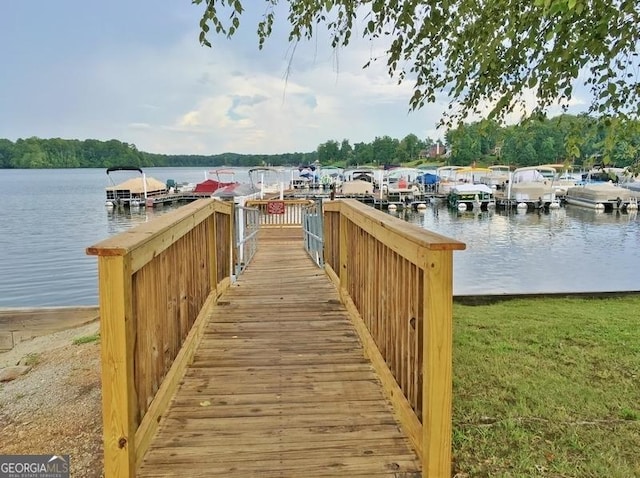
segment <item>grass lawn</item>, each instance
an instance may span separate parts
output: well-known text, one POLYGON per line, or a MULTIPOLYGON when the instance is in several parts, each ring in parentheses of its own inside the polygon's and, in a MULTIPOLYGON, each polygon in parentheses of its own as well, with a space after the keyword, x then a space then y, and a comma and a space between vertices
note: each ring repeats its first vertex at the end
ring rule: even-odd
POLYGON ((488 305, 472 306, 454 304, 454 417, 453 452, 456 477, 574 477, 621 478, 640 477, 640 296, 599 299, 516 299, 488 305))

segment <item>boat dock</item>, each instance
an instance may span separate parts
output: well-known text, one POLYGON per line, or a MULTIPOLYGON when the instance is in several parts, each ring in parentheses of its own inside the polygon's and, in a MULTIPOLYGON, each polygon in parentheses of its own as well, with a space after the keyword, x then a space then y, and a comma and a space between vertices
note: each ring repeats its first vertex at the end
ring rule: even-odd
POLYGON ((352 200, 332 201, 322 206, 299 200, 277 201, 279 206, 236 207, 230 202, 209 199, 194 202, 90 247, 87 252, 98 257, 100 299, 105 477, 232 476, 288 477, 309 476, 415 477, 434 478, 450 476, 452 428, 452 251, 464 248, 463 243, 429 232, 352 200))

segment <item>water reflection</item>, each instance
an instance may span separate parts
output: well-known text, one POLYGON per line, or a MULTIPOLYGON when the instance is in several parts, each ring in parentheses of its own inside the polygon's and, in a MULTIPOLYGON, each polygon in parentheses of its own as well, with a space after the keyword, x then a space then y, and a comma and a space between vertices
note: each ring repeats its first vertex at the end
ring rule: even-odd
POLYGON ((603 212, 577 207, 564 207, 556 210, 531 212, 494 210, 477 212, 451 210, 444 205, 420 211, 403 210, 394 215, 421 227, 466 243, 467 250, 454 253, 454 293, 459 295, 474 294, 569 292, 636 290, 640 288, 636 278, 640 259, 640 251, 637 246, 640 229, 636 212, 603 212))
POLYGON ((148 222, 153 219, 176 209, 180 205, 171 205, 167 204, 152 208, 139 207, 137 208, 105 208, 105 212, 107 219, 107 231, 110 236, 119 233, 143 223, 148 222))

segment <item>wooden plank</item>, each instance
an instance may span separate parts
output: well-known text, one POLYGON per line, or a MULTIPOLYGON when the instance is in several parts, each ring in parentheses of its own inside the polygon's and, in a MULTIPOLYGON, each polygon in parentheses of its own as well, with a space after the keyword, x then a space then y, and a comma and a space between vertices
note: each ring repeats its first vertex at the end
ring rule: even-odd
POLYGON ((326 375, 339 374, 346 372, 361 372, 366 375, 375 371, 369 362, 364 362, 341 364, 322 364, 279 366, 277 368, 261 365, 263 364, 246 367, 233 366, 229 367, 201 368, 196 367, 192 364, 185 376, 195 377, 223 376, 226 374, 256 374, 267 375, 270 373, 278 373, 294 377, 299 374, 314 374, 314 379, 320 378, 326 375))
POLYGON ((300 243, 294 247, 288 242, 262 242, 254 260, 235 284, 223 293, 217 305, 211 309, 211 319, 203 331, 202 340, 169 408, 160 420, 159 428, 138 470, 138 476, 176 476, 188 468, 188 476, 403 476, 418 476, 420 464, 382 391, 380 380, 365 356, 358 336, 335 288, 308 258, 300 243))
POLYGON ((223 477, 236 476, 273 477, 294 477, 307 476, 312 477, 323 476, 350 477, 359 474, 365 476, 371 476, 387 473, 390 478, 400 477, 404 473, 415 473, 417 467, 414 458, 403 456, 356 456, 329 458, 321 459, 321 455, 307 456, 303 453, 299 458, 286 460, 276 459, 269 460, 261 459, 240 463, 220 461, 216 456, 209 453, 189 463, 165 461, 160 463, 150 460, 157 465, 153 473, 146 473, 146 468, 142 468, 140 477, 165 477, 188 476, 194 478, 218 476, 223 477), (185 469, 188 469, 188 475, 185 475, 185 469))
MULTIPOLYGON (((411 459, 413 454, 410 449, 402 438, 386 438, 376 441, 369 440, 337 442, 311 443, 304 441, 282 443, 275 440, 271 443, 256 444, 252 442, 241 444, 226 443, 218 445, 219 449, 216 454, 224 459, 227 464, 236 463, 240 466, 255 459, 256 454, 260 455, 262 460, 284 461, 301 458, 305 456, 316 456, 323 453, 331 454, 332 458, 369 457, 403 457, 411 459)), ((186 464, 207 462, 209 444, 198 446, 198 445, 166 447, 161 450, 155 450, 149 455, 149 459, 155 459, 159 463, 182 463, 186 464)))
MULTIPOLYGON (((322 425, 297 428, 295 435, 284 429, 264 430, 255 430, 251 435, 250 439, 253 446, 268 445, 277 442, 282 444, 297 443, 317 444, 334 443, 354 443, 369 441, 379 441, 395 437, 403 437, 402 433, 397 424, 381 424, 377 425, 365 424, 331 427, 322 425)), ((247 446, 247 436, 244 432, 229 430, 214 434, 196 431, 168 430, 164 429, 158 433, 158 440, 169 446, 199 446, 206 445, 212 448, 223 445, 233 445, 237 444, 247 446)))
MULTIPOLYGON (((213 326, 210 325, 205 332, 206 335, 217 335, 222 338, 226 338, 235 336, 252 337, 257 337, 275 327, 282 332, 293 333, 300 331, 300 326, 297 320, 283 321, 284 322, 272 321, 266 322, 256 321, 236 323, 230 321, 222 323, 218 322, 213 326)), ((350 330, 349 325, 344 322, 343 318, 338 318, 331 320, 314 320, 305 322, 308 328, 317 332, 337 330, 350 330)))
POLYGON ((363 383, 354 385, 355 389, 318 389, 310 391, 306 389, 294 388, 261 392, 254 390, 209 391, 202 387, 196 388, 188 388, 184 386, 180 391, 177 397, 188 399, 197 399, 203 401, 209 401, 213 404, 223 405, 232 404, 242 405, 247 404, 255 404, 280 403, 284 400, 303 402, 309 404, 324 402, 339 403, 337 402, 359 399, 367 400, 374 399, 384 400, 384 396, 380 392, 380 387, 377 383, 370 385, 371 389, 366 389, 363 383))

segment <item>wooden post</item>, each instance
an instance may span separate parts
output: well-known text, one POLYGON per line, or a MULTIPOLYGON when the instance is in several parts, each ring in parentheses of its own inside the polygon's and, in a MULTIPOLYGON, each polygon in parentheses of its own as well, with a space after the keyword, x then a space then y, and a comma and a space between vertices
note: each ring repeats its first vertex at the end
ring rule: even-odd
POLYGON ((102 373, 102 394, 104 449, 104 462, 105 478, 134 478, 136 460, 135 437, 138 422, 136 392, 134 378, 135 319, 133 314, 131 265, 129 256, 99 256, 99 287, 102 373))
POLYGON ((423 396, 422 416, 423 450, 423 478, 447 478, 451 476, 452 416, 452 308, 453 250, 435 251, 431 250, 427 254, 427 260, 425 266, 424 295, 423 358, 423 382, 422 386, 423 396))
POLYGON ((229 279, 233 278, 235 275, 235 261, 236 257, 235 238, 235 222, 236 206, 235 202, 231 202, 231 210, 229 216, 229 234, 228 238, 230 263, 229 266, 229 279))
POLYGON ((214 210, 207 220, 209 224, 208 237, 208 250, 209 258, 208 256, 210 271, 209 270, 210 292, 215 291, 217 296, 218 277, 217 276, 218 263, 217 258, 217 237, 216 218, 217 212, 214 210))
POLYGON ((339 268, 340 288, 348 291, 349 287, 348 280, 349 280, 348 261, 347 263, 348 255, 348 240, 347 235, 349 219, 343 214, 342 205, 341 205, 339 225, 339 250, 340 254, 339 259, 339 268))

